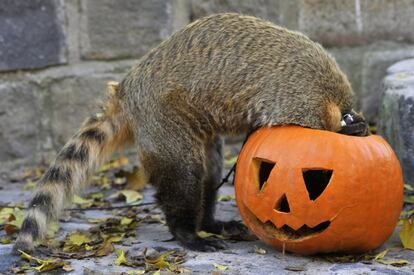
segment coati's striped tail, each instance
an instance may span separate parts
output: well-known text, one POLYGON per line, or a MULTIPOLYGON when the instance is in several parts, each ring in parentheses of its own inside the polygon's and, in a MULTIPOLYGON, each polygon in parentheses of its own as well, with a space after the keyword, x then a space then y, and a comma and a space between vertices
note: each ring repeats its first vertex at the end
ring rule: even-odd
POLYGON ((48 224, 52 221, 57 219, 59 214, 67 203, 71 202, 73 196, 82 184, 87 183, 87 177, 121 145, 129 143, 133 139, 132 134, 126 120, 123 115, 117 95, 117 85, 113 83, 109 84, 110 98, 102 108, 103 112, 95 115, 86 120, 79 131, 71 138, 58 154, 55 160, 48 169, 39 181, 35 194, 29 205, 29 209, 26 217, 24 220, 14 248, 15 253, 18 249, 25 250, 31 250, 33 247, 33 241, 42 239, 47 231, 48 224))

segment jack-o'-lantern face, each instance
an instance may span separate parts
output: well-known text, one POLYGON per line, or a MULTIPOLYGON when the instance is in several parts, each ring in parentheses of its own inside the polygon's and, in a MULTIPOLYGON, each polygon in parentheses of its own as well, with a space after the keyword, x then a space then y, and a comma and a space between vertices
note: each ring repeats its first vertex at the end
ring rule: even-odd
POLYGON ((354 137, 293 126, 287 127, 263 128, 253 134, 243 148, 238 161, 235 180, 237 201, 243 220, 257 236, 265 242, 278 248, 303 254, 338 251, 351 252, 360 252, 375 248, 389 237, 398 219, 402 204, 402 175, 398 160, 386 142, 378 136, 354 137))

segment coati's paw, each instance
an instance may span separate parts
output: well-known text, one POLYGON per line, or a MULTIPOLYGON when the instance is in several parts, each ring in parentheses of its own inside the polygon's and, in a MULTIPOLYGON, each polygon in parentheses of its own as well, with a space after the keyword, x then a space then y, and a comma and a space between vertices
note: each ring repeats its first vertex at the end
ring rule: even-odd
POLYGON ((189 249, 192 250, 200 251, 205 252, 212 252, 223 249, 227 248, 227 246, 224 241, 220 240, 216 240, 204 239, 199 237, 191 240, 187 240, 183 242, 183 245, 189 249))
POLYGON ((191 250, 201 251, 208 252, 213 252, 221 249, 225 249, 226 245, 224 241, 220 240, 216 240, 204 239, 200 237, 195 233, 186 231, 176 230, 174 234, 173 234, 178 241, 185 247, 191 250))
POLYGON ((12 255, 19 255, 21 254, 20 251, 25 251, 23 252, 29 253, 33 251, 33 246, 31 242, 29 242, 21 240, 18 239, 14 245, 11 252, 12 255))
POLYGON ((367 136, 369 133, 368 126, 366 122, 359 122, 355 123, 343 126, 339 133, 348 135, 359 136, 367 136))
POLYGON ((252 235, 249 231, 245 225, 238 221, 229 221, 225 222, 221 221, 215 221, 203 227, 202 226, 202 230, 211 233, 222 235, 229 238, 229 239, 236 240, 253 240, 258 239, 252 235))

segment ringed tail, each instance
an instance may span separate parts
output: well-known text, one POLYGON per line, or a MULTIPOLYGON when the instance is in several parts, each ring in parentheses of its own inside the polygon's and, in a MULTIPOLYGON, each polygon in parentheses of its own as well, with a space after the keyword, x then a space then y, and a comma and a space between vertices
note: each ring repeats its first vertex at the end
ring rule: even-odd
POLYGON ((46 233, 49 223, 56 220, 65 206, 72 201, 73 196, 82 185, 86 184, 89 176, 121 146, 130 143, 133 139, 133 135, 123 114, 121 104, 118 95, 119 85, 115 82, 108 82, 109 98, 102 107, 102 112, 89 117, 78 131, 64 146, 58 154, 56 158, 37 183, 37 187, 33 197, 29 205, 27 213, 14 246, 13 251, 15 254, 19 250, 29 251, 33 249, 33 242, 37 240, 42 240, 46 233))

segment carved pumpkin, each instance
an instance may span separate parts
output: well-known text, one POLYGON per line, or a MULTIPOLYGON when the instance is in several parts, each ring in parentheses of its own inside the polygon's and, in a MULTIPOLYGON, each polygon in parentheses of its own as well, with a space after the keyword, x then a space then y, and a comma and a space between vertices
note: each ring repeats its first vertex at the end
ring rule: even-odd
POLYGON ((283 126, 285 127, 262 128, 253 133, 243 147, 238 160, 235 179, 236 199, 243 221, 262 241, 281 250, 304 254, 335 252, 362 253, 375 248, 382 244, 392 233, 398 220, 402 206, 403 194, 403 183, 402 174, 398 159, 386 141, 378 136, 359 137, 343 135, 331 132, 304 128, 297 126, 283 126))

